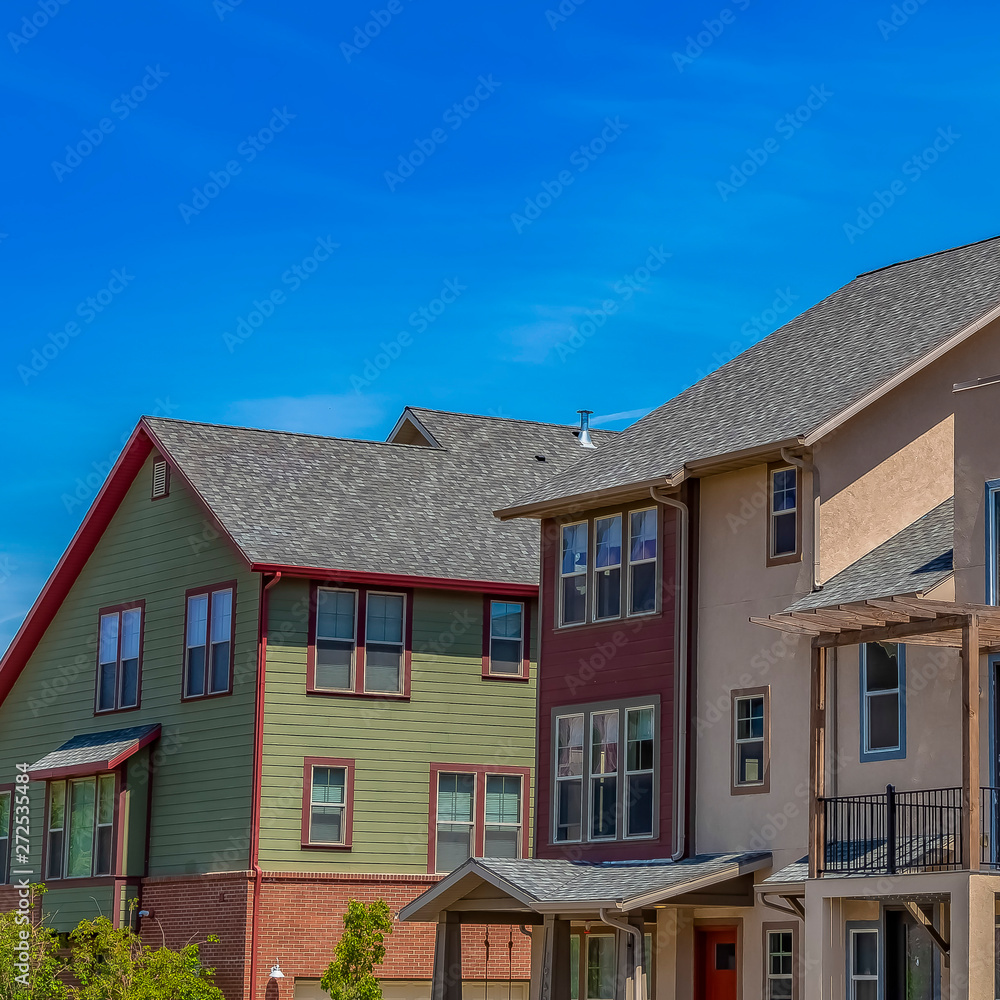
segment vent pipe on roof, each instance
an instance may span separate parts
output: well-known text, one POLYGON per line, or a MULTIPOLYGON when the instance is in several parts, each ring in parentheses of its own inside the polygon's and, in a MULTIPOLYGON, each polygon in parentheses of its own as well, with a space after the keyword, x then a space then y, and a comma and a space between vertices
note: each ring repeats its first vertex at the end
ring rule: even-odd
POLYGON ((590 433, 589 422, 589 417, 594 411, 583 409, 577 411, 581 416, 580 428, 577 433, 579 446, 586 448, 596 448, 590 433))

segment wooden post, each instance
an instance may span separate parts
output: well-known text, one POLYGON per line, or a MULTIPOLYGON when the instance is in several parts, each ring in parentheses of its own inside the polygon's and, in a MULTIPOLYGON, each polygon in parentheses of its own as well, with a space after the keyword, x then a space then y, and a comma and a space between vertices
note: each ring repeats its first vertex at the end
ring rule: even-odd
POLYGON ((462 931, 459 914, 450 912, 442 914, 436 929, 436 936, 431 994, 432 1000, 462 1000, 462 931))
POLYGON ((962 663, 963 725, 963 738, 962 742, 963 760, 962 844, 965 866, 969 871, 977 871, 980 867, 980 739, 979 706, 980 701, 979 680, 979 638, 978 617, 970 614, 963 629, 962 663))
POLYGON ((810 743, 809 859, 809 878, 817 878, 825 865, 826 834, 825 827, 825 806, 823 799, 826 793, 826 723, 827 675, 827 649, 813 644, 811 651, 810 743))

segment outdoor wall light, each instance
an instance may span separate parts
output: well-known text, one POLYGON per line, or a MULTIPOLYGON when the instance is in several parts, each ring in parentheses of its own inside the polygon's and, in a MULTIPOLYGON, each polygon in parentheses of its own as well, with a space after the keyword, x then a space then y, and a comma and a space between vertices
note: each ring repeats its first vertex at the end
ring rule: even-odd
POLYGON ((271 979, 278 979, 285 978, 284 974, 281 969, 277 959, 275 963, 271 969, 270 976, 271 979))

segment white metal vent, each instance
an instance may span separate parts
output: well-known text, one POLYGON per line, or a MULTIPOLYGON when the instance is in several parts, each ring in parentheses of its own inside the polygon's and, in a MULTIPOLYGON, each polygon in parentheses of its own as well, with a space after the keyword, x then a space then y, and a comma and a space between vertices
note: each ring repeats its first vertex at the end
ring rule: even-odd
POLYGON ((169 475, 167 462, 163 460, 153 462, 152 489, 151 496, 153 500, 168 496, 169 484, 169 475))

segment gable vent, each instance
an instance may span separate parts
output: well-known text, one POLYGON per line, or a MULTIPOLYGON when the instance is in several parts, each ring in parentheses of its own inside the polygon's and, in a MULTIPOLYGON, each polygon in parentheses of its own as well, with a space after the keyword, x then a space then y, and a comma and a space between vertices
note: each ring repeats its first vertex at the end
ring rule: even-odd
POLYGON ((152 486, 151 497, 153 500, 166 497, 169 491, 169 476, 168 465, 165 460, 158 460, 153 463, 152 486))

